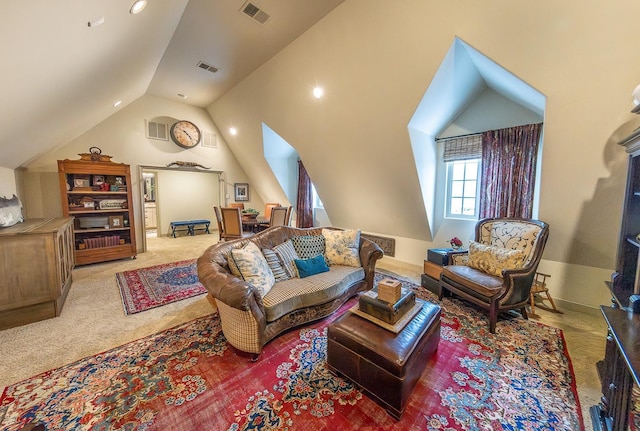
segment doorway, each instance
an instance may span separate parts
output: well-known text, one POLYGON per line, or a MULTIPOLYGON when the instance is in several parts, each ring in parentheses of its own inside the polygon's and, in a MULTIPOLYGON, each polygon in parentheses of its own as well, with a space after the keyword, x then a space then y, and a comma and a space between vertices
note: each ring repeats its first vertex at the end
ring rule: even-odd
POLYGON ((146 166, 140 166, 139 171, 141 200, 144 219, 139 225, 143 226, 143 234, 137 236, 142 242, 144 251, 152 249, 156 240, 165 238, 172 240, 170 224, 173 221, 196 220, 205 219, 211 221, 210 228, 214 228, 216 224, 212 207, 220 205, 220 181, 221 171, 206 171, 198 168, 146 166))
POLYGON ((144 209, 144 231, 147 238, 157 236, 157 219, 158 221, 157 212, 156 196, 157 178, 156 171, 143 171, 143 187, 144 209))

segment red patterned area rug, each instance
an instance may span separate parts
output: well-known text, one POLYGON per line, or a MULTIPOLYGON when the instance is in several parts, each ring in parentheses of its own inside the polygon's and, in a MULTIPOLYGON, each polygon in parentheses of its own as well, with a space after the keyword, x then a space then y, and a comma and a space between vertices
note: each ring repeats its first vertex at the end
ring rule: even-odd
MULTIPOLYGON (((267 345, 257 363, 252 363, 226 343, 217 313, 8 386, 0 399, 0 429, 13 431, 32 421, 43 423, 48 430, 320 430, 584 430, 571 362, 560 330, 520 318, 500 320, 496 335, 488 333, 486 315, 455 300, 444 298, 441 341, 412 394, 401 420, 396 422, 380 407, 350 383, 331 374, 325 365, 326 330, 331 321, 355 302, 351 300, 330 318, 286 333, 267 345)), ((423 299, 437 301, 434 295, 415 285, 404 284, 416 290, 423 299)))
POLYGON ((199 282, 195 259, 192 259, 117 273, 116 277, 126 314, 133 314, 208 292, 205 287, 199 282))

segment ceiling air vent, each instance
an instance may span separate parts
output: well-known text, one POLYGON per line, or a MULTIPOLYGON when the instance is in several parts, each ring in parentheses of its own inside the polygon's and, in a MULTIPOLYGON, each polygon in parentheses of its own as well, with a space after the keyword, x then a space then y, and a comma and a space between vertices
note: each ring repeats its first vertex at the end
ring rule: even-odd
POLYGON ((270 18, 270 15, 265 12, 255 5, 250 2, 246 2, 241 9, 241 12, 253 19, 255 21, 261 24, 265 24, 270 18))
POLYGON ((215 73, 219 70, 217 67, 210 65, 204 62, 201 61, 196 65, 200 68, 206 70, 210 72, 215 73))

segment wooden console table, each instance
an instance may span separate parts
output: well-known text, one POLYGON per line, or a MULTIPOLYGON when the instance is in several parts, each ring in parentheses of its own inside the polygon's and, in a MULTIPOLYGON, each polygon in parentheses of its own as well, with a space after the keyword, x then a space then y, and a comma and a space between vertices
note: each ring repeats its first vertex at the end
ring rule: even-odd
POLYGON ((608 326, 608 334, 606 344, 605 358, 597 363, 597 367, 601 382, 603 395, 600 405, 592 406, 590 410, 594 430, 621 431, 628 431, 629 413, 631 406, 631 392, 634 384, 639 385, 640 367, 640 344, 637 339, 640 332, 640 314, 636 314, 621 308, 601 306, 601 310, 608 326))

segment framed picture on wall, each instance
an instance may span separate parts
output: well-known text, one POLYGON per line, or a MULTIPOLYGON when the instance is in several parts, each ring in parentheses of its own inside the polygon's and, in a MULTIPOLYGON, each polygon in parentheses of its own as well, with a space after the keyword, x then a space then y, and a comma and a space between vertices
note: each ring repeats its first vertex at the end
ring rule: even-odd
POLYGON ((234 185, 234 189, 235 201, 238 202, 242 202, 249 201, 249 187, 248 183, 235 183, 234 185))

